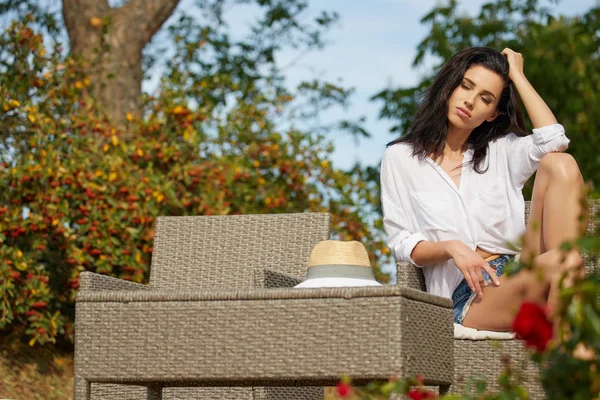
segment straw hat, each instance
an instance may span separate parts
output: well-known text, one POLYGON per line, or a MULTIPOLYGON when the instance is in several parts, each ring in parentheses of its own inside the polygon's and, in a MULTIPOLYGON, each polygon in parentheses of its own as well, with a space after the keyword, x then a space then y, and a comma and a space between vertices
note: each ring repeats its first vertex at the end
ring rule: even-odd
POLYGON ((381 286, 381 284, 375 280, 373 273, 367 251, 363 244, 357 241, 324 240, 316 244, 311 251, 307 265, 307 276, 305 281, 295 287, 300 288, 337 287, 362 286, 381 286))
POLYGON ((347 265, 371 268, 371 266, 367 251, 363 244, 357 241, 324 240, 318 243, 314 246, 310 254, 307 266, 311 267, 323 265, 347 265))

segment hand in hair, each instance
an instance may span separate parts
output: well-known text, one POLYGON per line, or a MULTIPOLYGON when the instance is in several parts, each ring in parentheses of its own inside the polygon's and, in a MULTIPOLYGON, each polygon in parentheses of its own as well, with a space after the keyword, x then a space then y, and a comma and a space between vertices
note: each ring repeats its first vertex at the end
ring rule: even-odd
POLYGON ((519 76, 524 75, 524 71, 523 67, 524 63, 524 58, 521 53, 518 53, 509 48, 505 48, 501 53, 506 57, 509 64, 509 78, 513 81, 519 76))
POLYGON ((483 280, 482 270, 485 270, 490 276, 497 287, 500 283, 495 270, 476 252, 462 242, 457 240, 452 242, 448 250, 450 255, 457 267, 463 274, 471 290, 477 292, 479 297, 483 297, 483 280))
POLYGON ((550 109, 525 76, 523 70, 523 56, 519 53, 515 52, 508 48, 506 48, 500 53, 505 56, 509 64, 509 78, 513 83, 526 109, 534 128, 539 128, 557 123, 556 118, 550 109))

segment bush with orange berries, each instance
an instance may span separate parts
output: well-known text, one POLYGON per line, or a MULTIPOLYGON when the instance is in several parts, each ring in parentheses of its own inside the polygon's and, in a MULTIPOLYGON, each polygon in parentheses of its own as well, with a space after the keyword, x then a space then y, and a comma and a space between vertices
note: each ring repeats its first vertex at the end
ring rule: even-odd
MULTIPOLYGON (((42 35, 34 31, 27 20, 13 23, 0 37, 0 58, 5 66, 0 78, 0 107, 5 112, 0 120, 0 225, 0 331, 24 338, 32 345, 73 339, 74 302, 80 271, 88 270, 136 282, 145 282, 151 258, 155 218, 162 215, 201 215, 330 211, 334 216, 334 232, 340 238, 366 241, 375 266, 389 258, 375 209, 379 198, 373 184, 365 183, 367 170, 340 171, 330 164, 332 146, 323 136, 291 127, 282 130, 273 120, 290 104, 292 94, 257 86, 242 93, 227 73, 218 71, 194 80, 172 72, 164 77, 155 96, 146 98, 142 116, 128 115, 124 126, 113 125, 88 95, 89 87, 102 82, 91 82, 85 75, 86 62, 63 56, 58 43, 52 48, 45 46, 42 35), (231 98, 226 107, 208 93, 229 93, 231 98)), ((177 54, 172 62, 184 62, 185 54, 177 54)))

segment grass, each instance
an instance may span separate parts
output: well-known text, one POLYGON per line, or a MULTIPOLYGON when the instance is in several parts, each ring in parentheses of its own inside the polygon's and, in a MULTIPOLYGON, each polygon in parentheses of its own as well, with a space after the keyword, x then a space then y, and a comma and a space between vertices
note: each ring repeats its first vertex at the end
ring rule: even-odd
POLYGON ((71 352, 65 351, 58 351, 53 347, 49 346, 44 348, 31 348, 27 344, 17 343, 4 337, 0 337, 0 399, 29 400, 73 400, 73 356, 71 352))

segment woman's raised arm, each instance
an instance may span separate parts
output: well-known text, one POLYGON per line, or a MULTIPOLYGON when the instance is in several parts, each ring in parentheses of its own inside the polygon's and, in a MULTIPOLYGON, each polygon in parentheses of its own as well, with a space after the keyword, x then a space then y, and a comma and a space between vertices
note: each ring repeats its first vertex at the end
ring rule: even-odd
POLYGON ((528 115, 532 123, 534 128, 539 128, 555 124, 558 122, 553 113, 525 76, 523 69, 524 59, 522 55, 506 47, 501 53, 506 57, 509 64, 509 77, 513 83, 526 109, 528 115))

